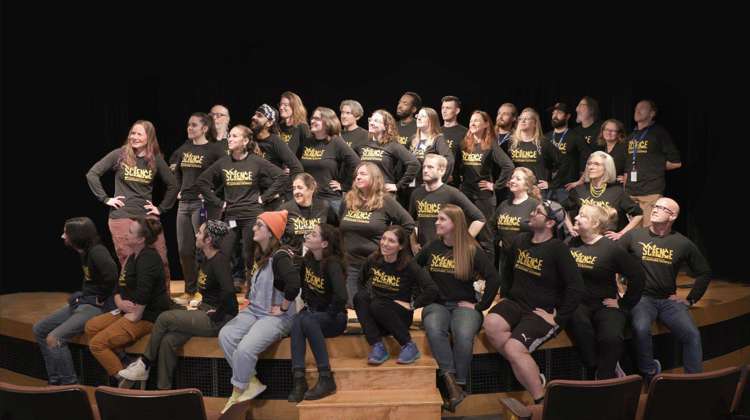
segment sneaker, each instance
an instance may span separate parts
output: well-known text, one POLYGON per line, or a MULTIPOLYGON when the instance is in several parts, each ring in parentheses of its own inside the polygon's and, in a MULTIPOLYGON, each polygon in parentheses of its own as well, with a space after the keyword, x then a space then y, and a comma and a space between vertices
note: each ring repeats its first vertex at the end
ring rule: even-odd
POLYGON ((177 297, 173 298, 174 302, 180 305, 188 305, 191 300, 193 299, 194 295, 194 294, 187 293, 183 293, 183 294, 177 297))
POLYGON ((200 292, 196 292, 193 296, 191 300, 189 302, 188 306, 193 307, 198 307, 202 301, 203 298, 200 292))
POLYGON ((386 349, 382 342, 379 342, 373 345, 371 350, 368 356, 368 363, 372 365, 379 365, 383 363, 389 359, 389 354, 386 349))
POLYGON ((622 378, 626 376, 626 374, 619 364, 619 362, 617 362, 615 369, 615 374, 617 378, 622 378))
POLYGON ((654 359, 655 366, 655 370, 653 372, 644 374, 644 381, 646 388, 650 387, 650 385, 652 381, 655 376, 661 373, 662 369, 661 365, 658 359, 654 359))
POLYGON ((128 367, 119 371, 118 374, 121 377, 130 381, 144 381, 148 379, 149 373, 149 369, 145 365, 141 358, 138 358, 135 362, 131 363, 128 367))
POLYGON ((546 386, 546 378, 544 374, 540 373, 539 375, 543 390, 546 386))
POLYGON ((250 381, 248 386, 238 397, 236 402, 241 402, 253 399, 266 390, 267 386, 260 382, 257 378, 257 376, 253 376, 250 381))
POLYGON ((231 408, 231 406, 238 402, 237 400, 241 393, 242 392, 238 391, 235 387, 232 394, 223 408, 220 413, 223 414, 231 408))
POLYGON ((401 347, 401 349, 396 363, 403 364, 410 364, 416 361, 421 355, 416 345, 413 341, 412 341, 401 347))

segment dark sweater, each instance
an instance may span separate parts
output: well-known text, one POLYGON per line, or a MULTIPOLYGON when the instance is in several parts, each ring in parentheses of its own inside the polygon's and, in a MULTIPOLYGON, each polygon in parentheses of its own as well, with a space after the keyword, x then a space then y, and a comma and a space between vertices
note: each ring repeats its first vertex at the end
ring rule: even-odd
POLYGON ((117 291, 122 299, 131 301, 136 304, 145 306, 141 319, 147 321, 154 322, 161 312, 169 309, 170 305, 169 297, 166 289, 164 269, 161 257, 153 247, 147 246, 136 255, 129 256, 119 278, 117 291))
POLYGON ((302 298, 308 307, 317 312, 327 312, 333 314, 344 312, 347 299, 347 288, 344 268, 341 263, 337 258, 330 258, 325 265, 325 273, 321 267, 321 262, 316 260, 312 255, 304 259, 301 271, 301 280, 302 298))
POLYGON ((213 256, 213 257, 202 262, 199 269, 198 276, 198 283, 199 291, 203 298, 199 309, 208 310, 213 309, 216 311, 208 315, 216 325, 221 326, 236 316, 238 312, 238 305, 231 274, 231 264, 229 259, 220 251, 213 256))
POLYGON ((347 146, 341 137, 336 136, 327 141, 318 140, 311 137, 304 140, 300 152, 300 160, 305 171, 314 177, 318 185, 317 196, 323 199, 341 199, 341 193, 333 190, 328 183, 333 180, 340 180, 339 175, 343 167, 347 168, 344 173, 353 173, 359 162, 359 158, 353 150, 347 146))
POLYGON ((382 257, 377 260, 370 256, 366 261, 362 268, 360 279, 361 290, 367 290, 371 297, 376 297, 412 303, 415 309, 428 305, 437 299, 439 292, 437 286, 425 270, 412 260, 401 270, 397 270, 397 262, 391 263, 385 262, 382 257))
POLYGON ((81 260, 83 275, 83 281, 81 289, 83 296, 97 296, 101 302, 112 294, 118 277, 117 269, 117 265, 106 247, 101 244, 96 244, 89 249, 81 256, 81 260))
POLYGON ((197 179, 203 171, 212 165, 212 164, 226 155, 222 144, 213 143, 209 143, 202 145, 196 145, 191 142, 187 142, 177 149, 175 153, 177 156, 176 160, 175 177, 181 193, 181 200, 198 200, 200 193, 196 184, 197 179))

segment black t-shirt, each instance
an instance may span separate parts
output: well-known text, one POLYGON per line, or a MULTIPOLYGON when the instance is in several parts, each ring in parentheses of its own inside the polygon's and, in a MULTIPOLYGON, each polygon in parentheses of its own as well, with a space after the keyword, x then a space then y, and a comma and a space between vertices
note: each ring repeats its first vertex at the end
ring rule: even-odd
POLYGON ((253 219, 263 211, 262 205, 257 198, 261 197, 264 203, 271 201, 284 191, 285 186, 289 184, 288 177, 282 170, 265 159, 249 153, 243 160, 235 160, 233 156, 225 156, 203 172, 196 183, 205 200, 215 206, 221 208, 223 204, 213 190, 216 186, 223 186, 225 207, 224 219, 253 219), (265 190, 261 185, 270 185, 265 190))
POLYGON ((417 234, 418 238, 418 243, 422 246, 432 241, 436 238, 435 222, 439 211, 445 204, 455 204, 463 210, 467 220, 467 226, 476 220, 486 222, 484 215, 481 212, 461 191, 449 185, 444 184, 434 191, 428 192, 423 185, 417 188, 413 191, 410 199, 409 212, 412 218, 416 221, 418 230, 417 234))
POLYGON ((528 223, 530 218, 530 213, 538 206, 539 202, 534 198, 530 197, 518 204, 513 204, 513 199, 512 197, 503 201, 497 209, 492 225, 494 229, 496 241, 502 241, 502 246, 505 251, 508 251, 513 241, 518 234, 525 231, 529 231, 528 223))
POLYGON ((663 127, 656 123, 644 129, 633 131, 627 140, 627 153, 625 171, 629 173, 633 171, 637 171, 637 181, 632 183, 632 178, 628 175, 626 185, 626 190, 630 195, 639 196, 664 193, 665 183, 666 162, 680 163, 680 155, 669 134, 663 127))
POLYGON ((383 207, 372 211, 347 209, 346 200, 342 201, 339 225, 343 240, 346 245, 346 254, 349 262, 360 263, 377 249, 381 237, 386 228, 392 224, 401 225, 410 235, 416 225, 408 212, 389 194, 385 194, 383 198, 383 207))
POLYGON ((286 201, 279 210, 288 210, 288 216, 284 234, 282 237, 282 243, 289 245, 293 250, 296 256, 301 256, 305 235, 310 232, 318 225, 323 224, 338 225, 338 216, 330 205, 328 201, 314 198, 312 204, 308 207, 303 207, 298 205, 295 200, 286 201))
POLYGON ((398 142, 408 148, 407 146, 411 139, 415 134, 417 129, 416 125, 416 121, 413 117, 410 123, 404 124, 400 121, 397 124, 397 128, 399 133, 399 137, 398 142))
POLYGON ((199 291, 202 296, 202 301, 199 309, 207 310, 213 309, 216 311, 209 315, 216 325, 222 325, 236 316, 238 312, 238 305, 231 274, 231 264, 229 259, 219 250, 212 258, 206 259, 200 265, 197 278, 199 291))
MULTIPOLYGON (((270 136, 262 140, 256 138, 256 142, 261 150, 261 157, 265 159, 281 169, 289 168, 289 179, 293 179, 296 174, 303 172, 302 166, 297 156, 291 150, 285 142, 277 134, 271 134, 270 136)), ((264 184, 261 186, 266 189, 267 185, 264 184)))
POLYGON ((680 268, 683 264, 689 267, 691 275, 696 278, 693 288, 686 299, 695 302, 701 298, 708 286, 710 279, 710 268, 706 260, 693 242, 679 233, 673 231, 662 237, 655 234, 646 228, 638 228, 630 231, 618 240, 618 244, 623 247, 640 261, 645 271, 646 280, 643 294, 655 298, 664 299, 676 292, 676 279, 680 268))
POLYGON ((455 278, 455 262, 452 247, 446 246, 442 239, 436 239, 425 246, 414 258, 418 265, 425 267, 433 280, 437 285, 440 292, 438 302, 459 301, 477 302, 473 282, 479 278, 485 279, 485 290, 480 303, 476 303, 475 310, 482 311, 487 309, 498 293, 499 283, 497 272, 489 258, 481 247, 477 247, 473 261, 473 274, 469 280, 463 281, 455 278))
POLYGON ((367 143, 369 139, 369 132, 361 127, 357 126, 354 130, 349 131, 343 130, 342 131, 341 135, 344 141, 354 150, 356 150, 357 146, 361 146, 367 143))
POLYGON ((603 306, 602 300, 606 298, 618 299, 620 308, 631 308, 639 302, 645 281, 645 275, 642 268, 636 259, 610 239, 603 237, 593 244, 585 244, 581 238, 577 237, 572 239, 569 245, 571 253, 575 260, 584 280, 585 290, 582 303, 593 306, 603 306), (623 275, 628 279, 628 286, 626 294, 619 299, 616 277, 617 272, 623 275))
MULTIPOLYGON (((432 144, 428 145, 426 140, 422 140, 414 143, 411 138, 408 144, 409 150, 418 160, 421 166, 424 160, 424 157, 428 154, 437 154, 445 157, 447 161, 447 165, 445 174, 443 178, 443 182, 447 182, 449 177, 453 172, 454 162, 454 156, 446 141, 442 134, 440 134, 433 139, 432 144)), ((422 172, 418 170, 416 185, 422 185, 422 172)))
POLYGON ((550 189, 562 188, 568 183, 576 181, 580 178, 580 174, 583 169, 579 164, 582 155, 587 154, 591 154, 589 148, 575 130, 571 129, 566 129, 565 131, 558 133, 551 131, 545 134, 545 139, 558 149, 560 153, 559 160, 550 183, 550 189))
POLYGON ((504 189, 513 172, 514 164, 505 152, 494 142, 488 150, 481 150, 481 145, 475 143, 470 153, 461 149, 461 173, 462 177, 461 190, 471 199, 487 199, 493 197, 496 191, 504 189), (481 181, 489 181, 494 183, 494 191, 480 190, 478 183, 481 181))
POLYGON ((311 256, 307 256, 303 261, 301 272, 301 280, 302 298, 306 305, 315 311, 322 312, 328 312, 333 314, 344 312, 347 299, 347 288, 344 268, 341 263, 337 258, 329 258, 325 266, 325 273, 321 267, 321 263, 311 256))
POLYGON ((162 215, 174 205, 179 189, 176 179, 161 155, 154 157, 155 168, 150 166, 145 158, 136 156, 134 165, 130 166, 120 159, 122 149, 118 148, 108 154, 94 165, 88 172, 86 176, 90 189, 99 200, 104 203, 110 198, 102 186, 100 178, 105 172, 115 171, 115 191, 113 196, 124 196, 124 206, 118 209, 110 208, 109 217, 113 219, 138 217, 146 215, 147 210, 143 207, 147 201, 153 201, 152 197, 153 183, 155 176, 159 176, 167 188, 162 201, 157 206, 162 215))
POLYGON ((292 126, 287 126, 285 122, 281 121, 279 124, 280 132, 279 136, 284 143, 288 146, 293 155, 298 156, 298 150, 303 139, 310 135, 309 127, 305 124, 299 124, 292 126))
POLYGON ((624 142, 620 143, 616 143, 611 151, 607 151, 607 145, 601 145, 597 144, 595 150, 602 151, 609 154, 613 159, 615 164, 616 174, 618 176, 624 175, 627 157, 627 144, 624 142))
POLYGON ((525 311, 532 311, 539 307, 550 313, 556 308, 557 312, 555 319, 556 324, 563 327, 578 305, 584 291, 584 286, 582 278, 575 261, 566 245, 557 239, 553 238, 541 243, 532 243, 533 233, 522 233, 515 238, 508 253, 511 263, 506 265, 505 278, 513 278, 509 297, 520 305, 525 311))
POLYGON ((81 260, 83 275, 83 281, 81 290, 84 296, 97 296, 102 301, 112 294, 118 277, 117 266, 112 256, 106 247, 101 244, 96 244, 89 249, 85 254, 81 255, 81 260))
POLYGON ((329 184, 333 180, 339 180, 339 174, 344 166, 347 172, 353 173, 356 167, 359 163, 359 159, 352 149, 348 147, 341 137, 335 136, 327 141, 318 140, 312 137, 305 139, 301 147, 301 155, 300 160, 305 171, 314 177, 317 183, 318 187, 316 194, 319 198, 326 199, 341 199, 341 193, 332 189, 329 184))
POLYGON ((629 223, 627 216, 638 216, 643 214, 642 209, 624 191, 622 186, 616 183, 607 184, 606 189, 598 196, 594 198, 590 183, 585 183, 571 190, 567 200, 562 204, 571 215, 571 220, 576 216, 581 206, 588 204, 600 206, 606 208, 612 208, 617 210, 618 216, 616 231, 622 230, 629 223))
POLYGON ((583 170, 590 154, 592 151, 596 150, 596 143, 601 130, 602 122, 596 120, 593 124, 585 128, 581 125, 576 126, 574 130, 582 140, 581 144, 582 148, 582 152, 579 158, 579 167, 583 170))
POLYGON ((142 320, 154 322, 161 312, 169 309, 170 305, 169 299, 166 289, 164 268, 161 257, 153 247, 147 246, 136 255, 129 256, 119 277, 117 291, 122 299, 131 301, 136 304, 145 306, 142 316, 142 320))
POLYGON ((181 200, 199 200, 199 191, 195 184, 197 179, 203 171, 212 165, 212 164, 226 155, 221 144, 215 143, 208 143, 201 145, 196 145, 189 141, 181 146, 176 152, 175 171, 175 175, 181 194, 181 200))
POLYGON ((371 297, 379 297, 392 300, 399 300, 405 302, 412 302, 415 309, 432 303, 438 296, 438 288, 426 271, 412 260, 401 270, 397 269, 397 262, 387 263, 381 257, 378 261, 370 257, 366 261, 362 268, 362 274, 360 278, 360 289, 368 291, 371 297))
POLYGON ((386 144, 381 144, 374 140, 369 140, 364 144, 356 147, 354 150, 362 161, 367 161, 375 163, 382 171, 386 183, 396 184, 399 190, 406 188, 415 178, 420 169, 420 163, 404 146, 395 141, 390 142, 386 144), (397 179, 397 169, 399 165, 405 168, 404 175, 397 179))
POLYGON ((449 127, 442 126, 442 133, 446 141, 454 156, 453 180, 452 185, 456 186, 460 185, 461 155, 462 144, 468 130, 467 128, 459 124, 449 127))
POLYGON ((555 167, 556 163, 559 159, 559 151, 554 147, 549 142, 542 140, 539 149, 534 142, 527 142, 519 141, 516 147, 509 149, 509 154, 511 159, 516 167, 525 167, 531 170, 539 181, 544 180, 549 181, 551 174, 555 167))

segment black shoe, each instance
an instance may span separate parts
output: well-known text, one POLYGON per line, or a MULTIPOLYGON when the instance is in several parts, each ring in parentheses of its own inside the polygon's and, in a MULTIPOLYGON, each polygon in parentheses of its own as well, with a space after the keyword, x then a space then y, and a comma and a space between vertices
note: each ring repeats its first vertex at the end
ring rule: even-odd
POLYGON ((305 398, 305 394, 308 390, 308 385, 306 381, 304 369, 295 369, 293 375, 293 385, 292 390, 288 397, 288 402, 292 402, 296 403, 300 402, 305 398))
POLYGON ((336 385, 331 371, 319 371, 319 376, 318 381, 315 386, 304 394, 304 400, 317 400, 333 394, 336 392, 336 385))

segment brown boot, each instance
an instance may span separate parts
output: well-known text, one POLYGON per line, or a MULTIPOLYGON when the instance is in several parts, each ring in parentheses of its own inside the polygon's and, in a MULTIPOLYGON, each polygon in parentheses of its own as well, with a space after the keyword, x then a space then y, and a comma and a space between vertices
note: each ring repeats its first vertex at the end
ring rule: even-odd
POLYGON ((462 388, 456 381, 454 374, 450 373, 443 374, 443 379, 448 393, 448 397, 445 405, 445 409, 451 412, 455 412, 456 407, 465 399, 466 395, 462 388))

